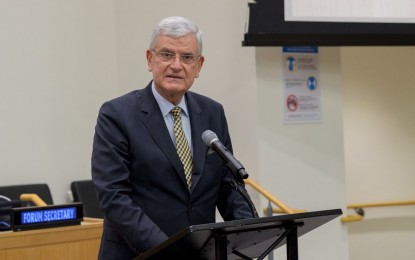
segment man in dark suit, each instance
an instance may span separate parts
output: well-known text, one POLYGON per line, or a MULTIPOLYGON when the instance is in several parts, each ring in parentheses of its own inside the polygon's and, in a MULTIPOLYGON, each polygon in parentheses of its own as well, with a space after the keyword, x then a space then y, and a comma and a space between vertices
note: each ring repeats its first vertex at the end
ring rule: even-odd
POLYGON ((210 151, 201 138, 203 132, 209 129, 216 133, 220 141, 232 152, 232 148, 223 106, 207 97, 188 91, 199 74, 203 64, 201 32, 191 21, 180 17, 170 17, 162 20, 155 28, 149 48, 146 52, 149 72, 153 73, 153 79, 146 88, 134 91, 105 103, 100 110, 95 131, 92 159, 92 176, 96 189, 100 206, 104 213, 104 228, 99 256, 100 259, 131 259, 141 253, 158 245, 182 229, 191 225, 215 222, 216 206, 224 220, 246 219, 254 217, 248 203, 231 185, 232 174, 225 164, 217 154, 210 151), (181 131, 187 140, 181 142, 187 150, 187 160, 178 152, 182 138, 176 134, 181 131), (171 110, 175 107, 180 107, 181 125, 177 127, 171 110))

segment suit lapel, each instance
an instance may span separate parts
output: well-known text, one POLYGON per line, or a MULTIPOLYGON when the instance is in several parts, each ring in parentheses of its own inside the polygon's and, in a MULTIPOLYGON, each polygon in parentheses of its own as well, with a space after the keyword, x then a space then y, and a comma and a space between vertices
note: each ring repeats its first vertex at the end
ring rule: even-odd
POLYGON ((201 136, 204 131, 207 130, 207 120, 195 98, 191 91, 186 93, 187 98, 187 102, 190 114, 190 119, 192 135, 193 153, 193 164, 192 187, 193 191, 201 178, 204 166, 205 158, 208 148, 204 143, 201 136))
POLYGON ((154 140, 159 147, 168 159, 172 164, 177 173, 182 180, 184 185, 187 186, 185 178, 184 171, 182 164, 177 154, 177 152, 169 134, 159 107, 152 93, 151 86, 151 82, 141 93, 139 104, 141 112, 144 116, 143 119, 143 123, 154 140))
MULTIPOLYGON (((182 163, 179 158, 175 147, 169 134, 159 107, 152 93, 151 86, 151 82, 141 93, 138 104, 142 114, 143 114, 143 123, 159 147, 170 161, 181 179, 185 187, 187 187, 182 163)), ((194 96, 191 92, 187 92, 186 94, 191 126, 193 150, 193 164, 192 189, 193 191, 201 178, 204 166, 205 158, 208 148, 204 143, 201 137, 203 132, 207 129, 207 120, 194 96)))

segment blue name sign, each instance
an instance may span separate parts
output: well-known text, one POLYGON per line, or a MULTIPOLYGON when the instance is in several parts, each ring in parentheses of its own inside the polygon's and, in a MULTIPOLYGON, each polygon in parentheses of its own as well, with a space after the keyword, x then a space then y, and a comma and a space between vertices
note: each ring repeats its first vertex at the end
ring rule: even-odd
POLYGON ((76 207, 70 207, 66 208, 55 209, 43 210, 31 211, 25 212, 21 212, 21 223, 24 224, 30 224, 48 222, 68 220, 71 220, 76 219, 76 207))
POLYGON ((11 220, 12 229, 15 231, 51 227, 73 225, 80 224, 83 219, 83 203, 71 203, 73 204, 57 205, 52 205, 40 207, 32 207, 14 208, 12 209, 11 220))

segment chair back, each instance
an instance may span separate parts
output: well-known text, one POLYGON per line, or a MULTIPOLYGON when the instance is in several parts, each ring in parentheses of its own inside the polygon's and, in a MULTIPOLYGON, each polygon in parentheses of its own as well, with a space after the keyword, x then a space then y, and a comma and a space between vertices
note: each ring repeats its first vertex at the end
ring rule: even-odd
MULTIPOLYGON (((44 183, 40 183, 36 184, 23 184, 19 185, 1 186, 0 189, 0 195, 4 196, 10 199, 11 200, 18 200, 20 199, 20 195, 26 193, 32 193, 38 195, 46 204, 51 205, 53 204, 53 201, 51 193, 48 184, 44 183)), ((27 206, 33 206, 35 205, 31 202, 22 202, 22 205, 27 206)))
POLYGON ((103 218, 103 214, 99 207, 99 204, 96 195, 95 189, 92 180, 80 180, 78 181, 73 181, 71 184, 71 189, 73 196, 75 202, 82 202, 83 204, 84 216, 94 218, 103 218))

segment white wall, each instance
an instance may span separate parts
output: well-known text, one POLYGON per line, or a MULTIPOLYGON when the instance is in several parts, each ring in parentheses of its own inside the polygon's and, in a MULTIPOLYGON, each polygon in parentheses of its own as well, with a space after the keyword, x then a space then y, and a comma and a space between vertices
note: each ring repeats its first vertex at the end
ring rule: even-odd
MULTIPOLYGON (((99 107, 104 101, 147 84, 151 75, 147 72, 145 54, 152 28, 158 20, 169 15, 182 15, 194 20, 203 31, 206 61, 200 78, 196 82, 192 90, 211 96, 224 104, 234 144, 235 155, 244 163, 251 177, 291 207, 309 210, 344 208, 346 203, 373 202, 395 200, 408 200, 414 198, 415 119, 412 98, 414 91, 412 78, 415 59, 415 47, 341 48, 320 48, 323 119, 321 124, 299 125, 282 125, 280 48, 241 47, 247 14, 247 2, 238 0, 221 1, 165 0, 116 1, 112 0, 62 0, 14 1, 0 0, 0 158, 2 185, 41 182, 49 183, 56 203, 66 202, 66 192, 72 180, 90 178, 90 158, 93 130, 99 107)), ((350 247, 350 259, 410 259, 415 253, 410 243, 414 240, 414 206, 391 209, 366 209, 366 221, 341 225, 338 219, 300 239, 300 259, 348 259, 346 229, 349 229, 350 247)), ((260 211, 267 204, 261 200, 260 211)), ((258 202, 258 195, 253 192, 254 199, 258 202)))
MULTIPOLYGON (((220 102, 224 105, 232 138, 235 156, 243 163, 251 177, 256 179, 259 174, 257 167, 256 100, 255 49, 241 47, 245 26, 247 10, 247 3, 239 0, 221 1, 199 1, 196 6, 194 0, 182 0, 178 1, 162 0, 155 1, 150 0, 140 1, 117 1, 117 37, 118 69, 120 93, 127 92, 137 88, 142 88, 147 85, 151 78, 151 74, 147 70, 147 64, 145 58, 145 51, 148 47, 153 27, 163 18, 169 16, 183 16, 190 19, 196 23, 202 31, 203 43, 203 53, 205 60, 200 76, 195 82, 191 90, 208 96, 220 102), (152 13, 148 10, 158 10, 152 13)), ((259 201, 259 194, 253 193, 253 201, 259 201)))
MULTIPOLYGON (((344 131, 347 186, 347 197, 348 203, 370 203, 414 200, 415 196, 415 159, 415 109, 414 102, 415 90, 414 85, 415 47, 348 47, 341 50, 342 63, 342 75, 344 91, 344 131)), ((403 207, 371 208, 365 210, 365 220, 361 222, 349 223, 350 254, 352 260, 369 259, 413 259, 415 252, 412 243, 415 239, 415 206, 405 206, 403 207)))
POLYGON ((0 158, 2 185, 25 183, 48 182, 56 204, 67 202, 67 192, 71 181, 90 178, 90 157, 93 132, 99 107, 104 101, 145 85, 149 82, 151 74, 147 72, 145 56, 153 27, 162 18, 172 15, 181 15, 195 21, 203 31, 205 63, 201 76, 196 82, 192 90, 211 96, 224 104, 233 138, 235 153, 253 177, 257 175, 255 119, 256 103, 254 48, 242 48, 241 43, 245 27, 247 8, 246 2, 235 0, 226 2, 218 1, 200 2, 196 7, 193 1, 81 1, 45 0, 35 1, 0 1, 0 82, 1 90, 0 115, 0 158), (240 121, 241 113, 246 117, 240 121))
POLYGON ((66 193, 72 180, 90 178, 90 158, 93 132, 98 109, 103 100, 117 94, 116 46, 114 2, 97 0, 71 0, 8 1, 2 0, 0 4, 0 161, 1 185, 45 182, 49 184, 55 203, 62 203, 66 201, 66 193))
MULTIPOLYGON (((346 201, 344 167, 342 113, 342 95, 340 71, 340 48, 319 48, 320 77, 319 84, 321 93, 322 123, 288 125, 283 123, 285 102, 284 101, 281 48, 256 48, 256 55, 258 90, 258 140, 260 183, 275 196, 290 207, 310 211, 345 208, 346 201)), ((348 259, 347 231, 345 226, 341 224, 339 217, 316 230, 300 238, 299 243, 300 250, 299 259, 348 259)), ((277 252, 278 259, 285 259, 285 251, 281 250, 277 252)), ((265 201, 263 207, 267 206, 265 201)))

